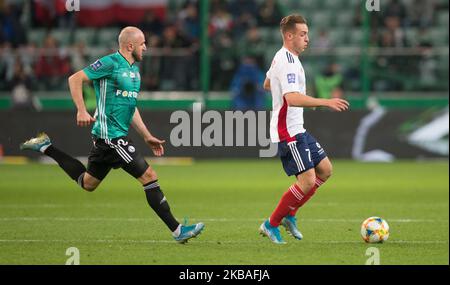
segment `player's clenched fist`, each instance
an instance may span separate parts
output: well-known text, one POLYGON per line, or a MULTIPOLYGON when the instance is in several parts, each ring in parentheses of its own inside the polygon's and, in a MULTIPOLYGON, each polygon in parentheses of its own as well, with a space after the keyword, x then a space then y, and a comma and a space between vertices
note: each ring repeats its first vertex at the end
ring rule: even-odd
POLYGON ((94 118, 86 111, 78 111, 77 114, 77 125, 80 126, 84 127, 85 126, 89 126, 91 122, 95 122, 95 118, 94 118))

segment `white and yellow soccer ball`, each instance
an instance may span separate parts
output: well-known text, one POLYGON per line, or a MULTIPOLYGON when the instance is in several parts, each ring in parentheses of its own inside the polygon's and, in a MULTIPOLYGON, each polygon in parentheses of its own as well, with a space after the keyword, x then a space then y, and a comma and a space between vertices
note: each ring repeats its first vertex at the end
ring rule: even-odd
POLYGON ((368 243, 381 243, 387 240, 389 236, 389 226, 387 222, 383 219, 379 217, 370 217, 365 220, 362 224, 361 229, 361 235, 364 241, 368 243))

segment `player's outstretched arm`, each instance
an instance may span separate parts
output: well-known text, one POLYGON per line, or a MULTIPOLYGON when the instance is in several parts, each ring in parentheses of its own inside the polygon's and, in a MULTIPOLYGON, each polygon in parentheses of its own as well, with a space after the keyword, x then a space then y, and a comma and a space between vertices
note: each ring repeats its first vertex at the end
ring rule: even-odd
POLYGON ((307 95, 302 94, 298 92, 292 92, 284 95, 285 98, 289 106, 302 107, 327 107, 333 110, 338 111, 343 111, 348 110, 349 104, 346 100, 338 98, 326 99, 322 99, 311 97, 307 95))
POLYGON ((163 143, 165 143, 165 140, 161 140, 153 136, 148 129, 143 121, 139 111, 136 107, 131 124, 132 126, 144 140, 149 146, 152 150, 155 156, 160 156, 164 155, 164 152, 163 143))
POLYGON ((77 126, 86 126, 90 125, 90 123, 96 120, 87 112, 84 101, 82 93, 82 88, 83 82, 89 80, 85 73, 81 70, 70 76, 68 80, 69 87, 72 98, 76 106, 77 110, 77 126))

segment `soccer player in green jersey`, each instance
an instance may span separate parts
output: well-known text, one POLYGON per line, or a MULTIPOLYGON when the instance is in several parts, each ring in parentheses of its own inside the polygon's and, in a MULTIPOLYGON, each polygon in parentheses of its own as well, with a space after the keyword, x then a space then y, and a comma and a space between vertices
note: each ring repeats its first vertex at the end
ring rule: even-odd
POLYGON ((144 34, 136 27, 126 27, 121 31, 118 39, 119 43, 119 51, 115 53, 102 57, 89 66, 69 77, 70 92, 77 109, 77 125, 84 127, 94 123, 92 130, 93 146, 89 155, 87 168, 79 161, 58 149, 51 142, 49 137, 44 133, 23 143, 20 149, 28 149, 41 152, 55 160, 64 171, 84 189, 88 191, 94 191, 112 168, 121 168, 141 182, 143 186, 148 203, 170 230, 176 242, 184 243, 201 233, 204 227, 203 222, 191 225, 181 225, 172 214, 168 203, 159 185, 156 172, 150 167, 127 136, 130 124, 136 130, 152 150, 155 156, 162 156, 164 152, 163 141, 153 136, 144 123, 136 106, 138 96, 140 89, 140 78, 139 69, 136 63, 142 60, 146 47, 144 34), (96 95, 97 109, 93 117, 87 112, 82 95, 82 83, 92 79, 96 95))

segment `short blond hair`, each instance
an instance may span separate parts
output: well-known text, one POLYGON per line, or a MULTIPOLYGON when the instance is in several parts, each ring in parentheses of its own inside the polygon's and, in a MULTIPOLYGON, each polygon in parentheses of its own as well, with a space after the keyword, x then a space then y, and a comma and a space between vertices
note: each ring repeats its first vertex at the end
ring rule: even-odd
POLYGON ((302 16, 298 14, 293 14, 283 18, 280 23, 280 30, 282 34, 286 34, 284 33, 289 32, 295 31, 296 27, 296 24, 307 24, 307 23, 306 19, 302 16))

